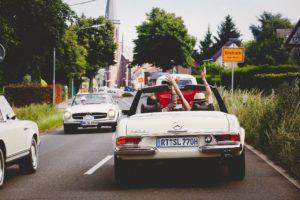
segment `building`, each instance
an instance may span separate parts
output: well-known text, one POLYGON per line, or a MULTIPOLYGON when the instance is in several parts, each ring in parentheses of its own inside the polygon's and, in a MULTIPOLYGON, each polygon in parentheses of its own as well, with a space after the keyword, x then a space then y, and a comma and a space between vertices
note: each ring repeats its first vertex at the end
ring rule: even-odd
POLYGON ((114 25, 114 38, 115 42, 117 45, 117 49, 115 53, 115 60, 116 64, 115 65, 107 66, 105 69, 103 79, 104 77, 104 85, 108 87, 120 87, 125 86, 129 84, 129 74, 128 69, 127 67, 129 63, 129 59, 127 57, 124 52, 124 49, 123 38, 121 42, 120 39, 120 29, 119 31, 120 25, 120 20, 117 19, 117 12, 116 7, 115 0, 107 0, 106 10, 105 13, 105 17, 110 20, 111 20, 114 25))

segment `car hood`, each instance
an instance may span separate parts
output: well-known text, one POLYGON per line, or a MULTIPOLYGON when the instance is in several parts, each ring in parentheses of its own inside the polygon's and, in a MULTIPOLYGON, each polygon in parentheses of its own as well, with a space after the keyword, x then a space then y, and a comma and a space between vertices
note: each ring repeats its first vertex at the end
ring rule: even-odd
POLYGON ((108 112, 109 109, 115 109, 117 110, 115 106, 112 104, 89 104, 87 105, 78 105, 67 108, 66 110, 72 113, 76 113, 99 112, 108 112))
POLYGON ((172 112, 160 113, 140 114, 132 116, 128 119, 127 124, 127 135, 162 135, 171 134, 182 135, 200 133, 225 133, 231 132, 230 126, 231 122, 230 115, 222 112, 212 111, 191 111, 189 112, 172 112))

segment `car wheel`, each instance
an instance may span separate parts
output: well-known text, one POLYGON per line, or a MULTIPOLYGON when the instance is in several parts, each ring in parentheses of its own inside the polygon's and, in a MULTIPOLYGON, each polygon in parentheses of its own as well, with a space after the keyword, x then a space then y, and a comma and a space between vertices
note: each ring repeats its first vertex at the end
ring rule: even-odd
POLYGON ((112 126, 111 127, 111 131, 114 132, 116 131, 116 126, 114 125, 112 126))
POLYGON ((32 173, 36 172, 38 165, 38 158, 37 143, 35 139, 33 137, 30 148, 30 152, 29 155, 28 155, 19 162, 20 170, 25 173, 32 173))
POLYGON ((64 133, 66 134, 70 134, 75 132, 76 130, 74 126, 72 125, 68 125, 64 124, 64 133))
POLYGON ((5 159, 3 150, 0 148, 0 187, 2 186, 4 182, 5 172, 5 159))
POLYGON ((115 155, 114 157, 114 165, 115 179, 118 185, 123 185, 126 178, 127 167, 126 163, 127 165, 126 161, 118 159, 115 155))
POLYGON ((243 180, 245 176, 245 150, 243 150, 242 154, 240 156, 232 158, 229 164, 228 168, 230 177, 234 180, 243 180))

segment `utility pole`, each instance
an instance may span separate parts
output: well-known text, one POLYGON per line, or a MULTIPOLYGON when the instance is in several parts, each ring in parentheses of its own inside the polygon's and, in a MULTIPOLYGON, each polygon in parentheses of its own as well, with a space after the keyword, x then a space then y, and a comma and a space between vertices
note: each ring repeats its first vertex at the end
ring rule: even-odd
POLYGON ((53 105, 55 105, 55 92, 56 94, 55 87, 55 66, 56 68, 55 64, 56 66, 55 60, 56 62, 56 50, 54 47, 53 54, 53 105))

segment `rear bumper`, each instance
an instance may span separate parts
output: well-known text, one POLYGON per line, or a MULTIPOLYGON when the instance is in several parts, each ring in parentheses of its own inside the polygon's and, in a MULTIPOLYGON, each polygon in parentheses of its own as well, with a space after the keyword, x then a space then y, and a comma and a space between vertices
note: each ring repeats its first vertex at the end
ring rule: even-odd
POLYGON ((242 149, 242 144, 239 142, 235 142, 235 143, 212 145, 207 145, 199 147, 199 151, 203 152, 204 153, 236 153, 241 151, 242 149))
POLYGON ((235 156, 239 154, 242 150, 242 144, 239 142, 228 143, 215 145, 209 145, 201 146, 197 148, 188 148, 180 150, 175 148, 171 149, 163 148, 159 148, 151 146, 117 146, 115 149, 115 155, 122 157, 126 159, 161 159, 184 158, 207 158, 211 157, 218 158, 224 157, 224 155, 229 156, 235 156))

